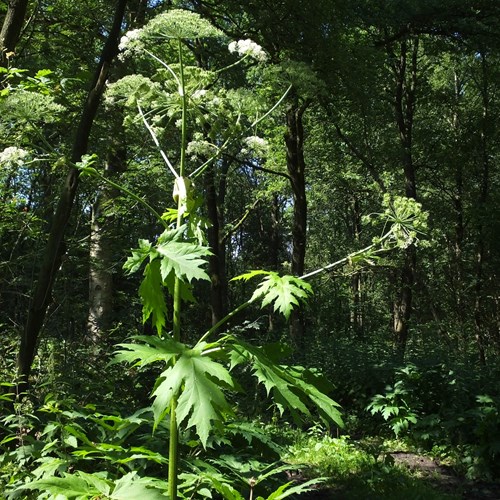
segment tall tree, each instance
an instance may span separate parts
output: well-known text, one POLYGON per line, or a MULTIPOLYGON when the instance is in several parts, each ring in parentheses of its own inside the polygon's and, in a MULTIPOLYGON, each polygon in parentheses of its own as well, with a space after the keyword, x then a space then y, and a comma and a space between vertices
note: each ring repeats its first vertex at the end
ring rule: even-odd
POLYGON ((80 172, 74 165, 81 161, 83 155, 87 153, 90 134, 92 127, 112 62, 118 52, 118 43, 125 12, 127 0, 117 0, 113 23, 110 28, 108 37, 101 54, 88 95, 84 103, 73 146, 70 159, 71 163, 59 200, 53 219, 48 239, 43 256, 37 282, 31 300, 25 327, 21 339, 18 360, 18 374, 21 380, 21 390, 27 385, 36 350, 37 342, 51 298, 53 285, 65 251, 64 237, 77 191, 80 172))
POLYGON ((28 6, 28 0, 9 0, 7 10, 0 33, 0 65, 5 66, 8 62, 8 60, 15 51, 18 42, 21 35, 22 29, 25 19, 28 6))

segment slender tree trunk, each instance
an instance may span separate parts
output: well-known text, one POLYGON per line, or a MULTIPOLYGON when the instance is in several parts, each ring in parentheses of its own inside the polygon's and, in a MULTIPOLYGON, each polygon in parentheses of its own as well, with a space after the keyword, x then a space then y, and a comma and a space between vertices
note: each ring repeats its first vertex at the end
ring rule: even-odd
MULTIPOLYGON (((51 300, 53 285, 62 261, 62 257, 65 252, 64 236, 76 195, 79 179, 79 170, 70 166, 53 219, 48 239, 43 256, 37 282, 31 299, 24 331, 21 338, 18 362, 18 372, 21 382, 21 389, 26 389, 33 360, 35 355, 38 338, 51 300)), ((102 52, 88 96, 84 104, 71 155, 71 162, 76 164, 87 151, 90 134, 112 61, 118 52, 118 43, 124 16, 127 0, 117 0, 114 21, 107 40, 102 52)))
POLYGON ((483 111, 480 134, 481 160, 480 189, 477 204, 479 215, 479 221, 477 225, 478 236, 476 250, 476 269, 474 315, 475 331, 480 363, 484 365, 486 361, 484 333, 483 307, 484 283, 484 266, 487 252, 486 247, 484 231, 484 222, 487 216, 487 205, 489 194, 490 173, 489 144, 488 128, 490 127, 489 104, 490 99, 488 85, 488 65, 485 53, 481 54, 481 95, 483 111))
POLYGON ((454 99, 455 109, 452 119, 451 124, 454 135, 453 141, 454 153, 453 157, 454 179, 454 188, 453 205, 455 221, 454 226, 453 256, 452 271, 454 287, 455 310, 461 337, 464 337, 466 316, 464 297, 463 266, 463 248, 465 232, 463 198, 464 192, 463 163, 460 153, 460 126, 461 128, 459 113, 460 101, 462 97, 463 87, 456 72, 454 75, 454 99))
MULTIPOLYGON (((293 196, 292 248, 291 265, 291 275, 300 276, 304 274, 307 228, 307 206, 305 174, 303 115, 311 101, 300 103, 297 96, 293 94, 291 103, 286 112, 286 125, 285 140, 287 156, 287 168, 291 181, 293 196)), ((304 326, 303 317, 300 309, 296 309, 291 313, 290 324, 290 331, 292 339, 297 347, 301 348, 304 332, 304 326)))
MULTIPOLYGON (((98 193, 92 207, 92 215, 90 233, 90 246, 89 251, 90 255, 89 272, 89 309, 87 321, 87 327, 90 340, 97 346, 102 340, 103 334, 111 328, 113 313, 113 251, 112 238, 110 238, 114 220, 114 216, 108 216, 109 207, 118 194, 116 190, 105 185, 98 193)), ((118 149, 109 153, 105 168, 105 175, 112 176, 125 170, 126 153, 124 147, 118 144, 118 149)))
MULTIPOLYGON (((394 54, 390 54, 394 61, 393 68, 396 88, 394 102, 395 119, 399 135, 402 152, 401 160, 403 166, 405 181, 405 196, 413 199, 417 198, 415 167, 412 155, 412 135, 416 96, 417 73, 418 39, 412 40, 402 40, 398 59, 394 54)), ((413 289, 415 280, 416 262, 416 250, 414 245, 410 245, 405 251, 405 256, 399 279, 399 291, 394 303, 393 316, 393 331, 396 348, 400 356, 404 357, 408 339, 413 297, 413 289)))
POLYGON ((227 297, 226 256, 226 241, 223 234, 224 222, 224 203, 227 185, 226 184, 226 177, 229 164, 224 161, 221 170, 217 193, 215 170, 213 167, 208 169, 205 175, 205 184, 207 213, 211 224, 207 232, 208 242, 213 254, 209 257, 208 266, 208 273, 211 279, 210 303, 211 309, 211 317, 212 325, 217 324, 227 313, 228 304, 227 297))
POLYGON ((26 14, 28 5, 28 0, 9 0, 7 10, 0 33, 0 48, 1 52, 0 57, 0 65, 6 67, 8 60, 7 54, 14 52, 20 37, 26 14))

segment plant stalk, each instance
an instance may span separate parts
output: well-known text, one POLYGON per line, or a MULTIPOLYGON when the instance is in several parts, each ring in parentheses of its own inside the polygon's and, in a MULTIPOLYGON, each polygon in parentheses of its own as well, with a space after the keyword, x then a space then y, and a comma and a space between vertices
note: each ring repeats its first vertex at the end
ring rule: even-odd
MULTIPOLYGON (((179 460, 178 439, 178 427, 176 417, 176 411, 178 394, 174 394, 171 401, 170 410, 170 430, 168 480, 169 499, 173 500, 177 500, 178 458, 179 460)), ((178 43, 179 71, 179 92, 181 95, 182 108, 181 123, 181 147, 179 171, 179 175, 181 179, 184 177, 185 171, 187 136, 187 101, 185 93, 185 88, 184 73, 182 51, 182 43, 179 38, 178 43)), ((180 342, 181 334, 181 284, 180 279, 176 276, 174 287, 173 322, 173 337, 175 341, 180 342)), ((177 220, 177 229, 182 225, 182 210, 185 200, 179 195, 177 201, 177 207, 178 211, 177 220)))

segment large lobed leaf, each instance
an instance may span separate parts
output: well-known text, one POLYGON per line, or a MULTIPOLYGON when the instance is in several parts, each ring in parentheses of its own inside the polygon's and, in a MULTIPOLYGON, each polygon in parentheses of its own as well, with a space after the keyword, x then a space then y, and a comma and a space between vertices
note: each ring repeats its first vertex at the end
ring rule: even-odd
POLYGON ((145 261, 149 259, 144 271, 144 278, 140 286, 139 291, 143 306, 143 324, 152 316, 152 323, 160 335, 166 325, 167 309, 164 294, 165 287, 172 296, 174 294, 175 280, 178 278, 182 300, 194 302, 194 298, 191 292, 191 283, 193 279, 210 280, 203 267, 207 263, 203 257, 212 254, 208 248, 199 244, 183 240, 186 229, 186 225, 176 229, 165 231, 158 239, 158 243, 155 247, 147 240, 139 240, 139 248, 132 250, 132 254, 124 264, 124 268, 130 273, 138 271, 145 261))
POLYGON ((193 349, 185 349, 176 360, 175 364, 164 371, 161 376, 162 380, 153 393, 155 400, 153 404, 153 409, 156 427, 168 412, 173 396, 178 395, 176 416, 179 425, 187 420, 187 428, 194 427, 204 447, 206 445, 209 434, 214 424, 221 423, 228 414, 232 416, 233 412, 222 391, 221 387, 234 388, 235 384, 228 370, 220 364, 203 354, 203 344, 193 349))
POLYGON ((193 279, 201 279, 210 281, 209 275, 201 268, 207 263, 203 257, 211 255, 209 248, 199 244, 190 242, 182 241, 183 235, 186 228, 183 226, 177 229, 164 232, 160 237, 156 250, 161 257, 161 273, 164 281, 172 273, 178 278, 186 281, 190 283, 193 279))
POLYGON ((185 345, 176 341, 171 338, 160 338, 156 336, 134 336, 133 339, 142 343, 124 344, 118 344, 121 349, 116 352, 113 363, 124 362, 132 363, 138 366, 144 366, 157 361, 164 361, 168 363, 177 355, 181 354, 187 349, 185 345))
POLYGON ((262 298, 261 307, 263 308, 270 304, 274 303, 274 311, 281 313, 288 319, 294 307, 298 306, 301 301, 305 301, 313 292, 311 286, 302 279, 290 275, 280 276, 277 272, 256 270, 236 277, 232 280, 240 280, 247 281, 252 278, 259 275, 265 275, 263 280, 254 292, 250 300, 252 302, 262 298))
POLYGON ((251 346, 240 339, 235 338, 231 357, 231 367, 244 363, 250 363, 254 374, 259 382, 263 384, 267 392, 271 396, 282 413, 286 408, 299 423, 302 419, 301 415, 311 415, 307 404, 313 404, 324 418, 333 422, 340 427, 344 427, 339 409, 339 405, 316 386, 324 381, 318 379, 317 384, 314 376, 309 370, 299 367, 288 367, 276 364, 266 353, 264 348, 251 346))

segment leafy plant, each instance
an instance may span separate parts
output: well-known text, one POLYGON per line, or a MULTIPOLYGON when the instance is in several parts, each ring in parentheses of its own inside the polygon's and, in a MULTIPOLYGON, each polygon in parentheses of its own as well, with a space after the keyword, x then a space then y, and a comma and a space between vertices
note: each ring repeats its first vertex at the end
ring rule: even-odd
POLYGON ((387 386, 385 394, 376 394, 367 408, 373 415, 380 414, 387 423, 397 439, 402 432, 409 430, 410 424, 417 424, 418 414, 416 410, 412 405, 412 400, 411 387, 408 387, 407 379, 419 375, 412 365, 409 365, 397 371, 397 376, 402 377, 392 386, 387 386))

